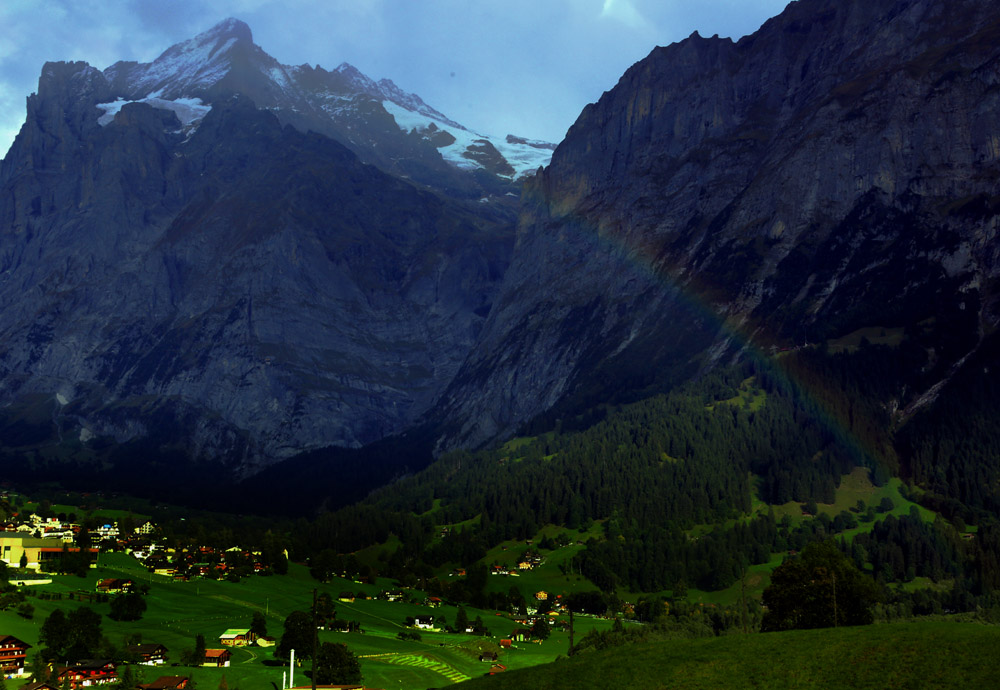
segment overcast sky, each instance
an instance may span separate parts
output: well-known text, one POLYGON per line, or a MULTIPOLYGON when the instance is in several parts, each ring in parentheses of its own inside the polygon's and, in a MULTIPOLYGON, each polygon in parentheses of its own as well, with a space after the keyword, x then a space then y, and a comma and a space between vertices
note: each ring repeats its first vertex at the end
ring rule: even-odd
POLYGON ((102 70, 121 59, 149 62, 173 44, 192 37, 230 16, 249 23, 256 43, 283 64, 317 64, 329 70, 347 61, 373 79, 390 78, 406 91, 417 93, 429 104, 477 132, 501 136, 510 133, 558 142, 583 108, 613 86, 628 67, 658 46, 681 40, 696 30, 704 36, 740 37, 753 32, 768 18, 781 12, 788 0, 0 0, 0 152, 5 153, 25 118, 25 98, 36 89, 41 68, 45 61, 83 60, 102 70))

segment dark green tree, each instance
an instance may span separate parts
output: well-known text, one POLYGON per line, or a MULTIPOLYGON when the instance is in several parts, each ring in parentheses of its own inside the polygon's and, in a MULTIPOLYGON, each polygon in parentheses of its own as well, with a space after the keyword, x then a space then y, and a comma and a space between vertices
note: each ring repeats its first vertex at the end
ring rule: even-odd
POLYGON ((464 606, 459 606, 455 621, 455 630, 458 632, 464 632, 469 625, 469 620, 464 606))
POLYGON ((43 658, 52 659, 62 657, 70 642, 70 634, 69 625, 65 614, 62 609, 55 609, 43 622, 39 635, 39 641, 44 647, 43 658))
POLYGON ((280 658, 288 659, 292 648, 296 651, 296 658, 311 658, 313 650, 314 631, 312 617, 309 613, 302 611, 294 611, 284 620, 284 630, 281 638, 276 648, 275 655, 280 658))
POLYGON ((131 664, 124 664, 120 669, 118 673, 118 682, 112 687, 116 690, 134 690, 142 680, 140 675, 136 673, 131 664))
POLYGON ((186 650, 181 654, 181 663, 188 666, 200 666, 204 661, 206 646, 204 635, 200 634, 196 636, 194 648, 186 650))
POLYGON ((267 631, 266 620, 263 614, 256 610, 253 614, 250 626, 250 633, 259 638, 267 635, 267 631))
POLYGON ((548 622, 544 619, 537 619, 531 629, 531 634, 534 639, 543 640, 547 639, 549 636, 551 631, 548 622))
POLYGON ((320 645, 317 655, 315 669, 317 684, 356 684, 362 681, 360 665, 355 655, 349 650, 345 644, 325 642, 320 645))
POLYGON ((772 574, 771 583, 763 592, 763 602, 767 608, 762 624, 762 631, 832 627, 843 625, 860 625, 873 623, 872 606, 879 601, 879 589, 874 580, 858 570, 852 561, 839 550, 832 541, 812 543, 803 550, 799 557, 785 561, 772 574))
POLYGON ((111 600, 109 617, 117 621, 133 621, 140 620, 147 607, 146 601, 142 595, 138 593, 125 593, 117 596, 111 600))
POLYGON ((101 621, 101 615, 88 607, 84 606, 76 609, 66 616, 69 632, 69 645, 65 652, 65 656, 70 660, 76 660, 93 657, 102 640, 101 621))
POLYGON ((41 652, 37 652, 32 656, 27 669, 30 673, 30 679, 35 682, 40 682, 51 681, 53 673, 45 658, 45 653, 41 652))

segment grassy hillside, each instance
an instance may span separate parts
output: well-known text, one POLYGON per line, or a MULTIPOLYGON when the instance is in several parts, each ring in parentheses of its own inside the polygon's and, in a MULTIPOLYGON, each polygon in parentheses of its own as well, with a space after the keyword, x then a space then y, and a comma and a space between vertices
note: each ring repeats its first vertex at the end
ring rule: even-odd
POLYGON ((701 689, 748 688, 800 689, 867 688, 996 688, 996 669, 1000 659, 1000 628, 973 624, 942 622, 915 623, 733 636, 694 640, 675 640, 622 647, 562 659, 545 666, 476 679, 462 686, 463 690, 499 690, 529 688, 536 690, 571 688, 578 690, 618 687, 627 679, 627 687, 633 690, 669 688, 701 689))
MULTIPOLYGON (((218 636, 227 628, 249 626, 254 611, 265 613, 269 634, 280 638, 285 617, 294 610, 307 610, 311 604, 313 587, 336 598, 342 590, 372 594, 397 587, 388 579, 372 585, 337 578, 326 584, 313 580, 303 566, 291 563, 288 576, 250 577, 238 583, 206 580, 179 582, 147 573, 134 559, 123 554, 101 554, 98 568, 89 571, 87 578, 55 575, 52 584, 32 587, 28 601, 35 607, 33 620, 24 620, 12 610, 0 611, 0 635, 11 634, 37 647, 42 623, 56 607, 70 611, 80 605, 79 592, 93 592, 97 580, 107 577, 131 577, 150 586, 147 611, 139 622, 116 622, 107 617, 110 604, 82 602, 102 615, 102 633, 116 645, 122 645, 126 635, 140 634, 143 641, 165 644, 169 651, 169 662, 176 665, 184 649, 193 647, 195 635, 204 634, 208 647, 218 647, 218 636), (41 593, 63 596, 60 600, 39 598, 41 593)), ((397 639, 408 616, 435 615, 454 623, 458 610, 454 605, 431 608, 418 604, 359 598, 353 602, 336 602, 338 618, 359 621, 363 632, 345 633, 320 631, 320 641, 343 642, 359 657, 366 685, 374 687, 414 690, 450 685, 481 674, 489 665, 478 661, 481 650, 498 650, 497 642, 521 625, 506 616, 466 606, 469 618, 482 617, 491 632, 490 638, 423 630, 419 641, 397 639)), ((225 675, 228 688, 269 690, 288 667, 273 658, 273 649, 251 647, 235 649, 229 669, 194 668, 174 665, 159 669, 139 667, 146 683, 161 675, 189 675, 203 688, 216 688, 225 675)), ((544 644, 523 643, 504 653, 504 662, 514 670, 550 662, 568 649, 568 634, 557 629, 544 644)), ((609 629, 611 621, 580 616, 576 633, 581 636, 593 628, 609 629)), ((295 671, 298 681, 307 682, 306 667, 295 671)))

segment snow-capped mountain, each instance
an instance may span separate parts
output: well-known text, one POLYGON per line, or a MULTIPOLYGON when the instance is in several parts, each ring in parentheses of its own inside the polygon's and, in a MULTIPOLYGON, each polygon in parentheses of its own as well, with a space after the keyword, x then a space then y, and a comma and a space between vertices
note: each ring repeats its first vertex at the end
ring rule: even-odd
POLYGON ((512 184, 548 164, 555 146, 510 135, 500 138, 472 132, 386 78, 376 82, 345 62, 330 72, 320 67, 282 65, 253 42, 250 27, 237 19, 227 19, 200 35, 171 47, 151 63, 119 62, 102 72, 111 87, 113 99, 97 105, 102 111, 100 122, 105 125, 126 102, 143 102, 176 112, 184 127, 193 128, 217 99, 239 93, 250 97, 258 107, 272 110, 282 122, 304 131, 315 131, 331 136, 355 151, 361 158, 392 173, 469 198, 508 193, 512 184))

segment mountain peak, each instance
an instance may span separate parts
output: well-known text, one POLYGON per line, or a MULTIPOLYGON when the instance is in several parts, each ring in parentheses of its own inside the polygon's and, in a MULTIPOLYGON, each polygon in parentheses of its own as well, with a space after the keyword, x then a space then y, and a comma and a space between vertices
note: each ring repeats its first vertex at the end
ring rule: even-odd
POLYGON ((246 41, 252 43, 253 41, 252 32, 248 24, 240 20, 231 17, 219 22, 207 31, 197 36, 195 40, 214 38, 233 39, 246 41))
MULTIPOLYGON (((264 54, 254 45, 250 27, 245 22, 229 17, 193 38, 173 45, 148 65, 126 66, 127 91, 132 99, 150 94, 171 98, 191 94, 210 87, 219 81, 231 70, 234 58, 238 60, 257 53, 264 54)), ((107 76, 114 78, 122 69, 118 66, 113 66, 107 76)))

